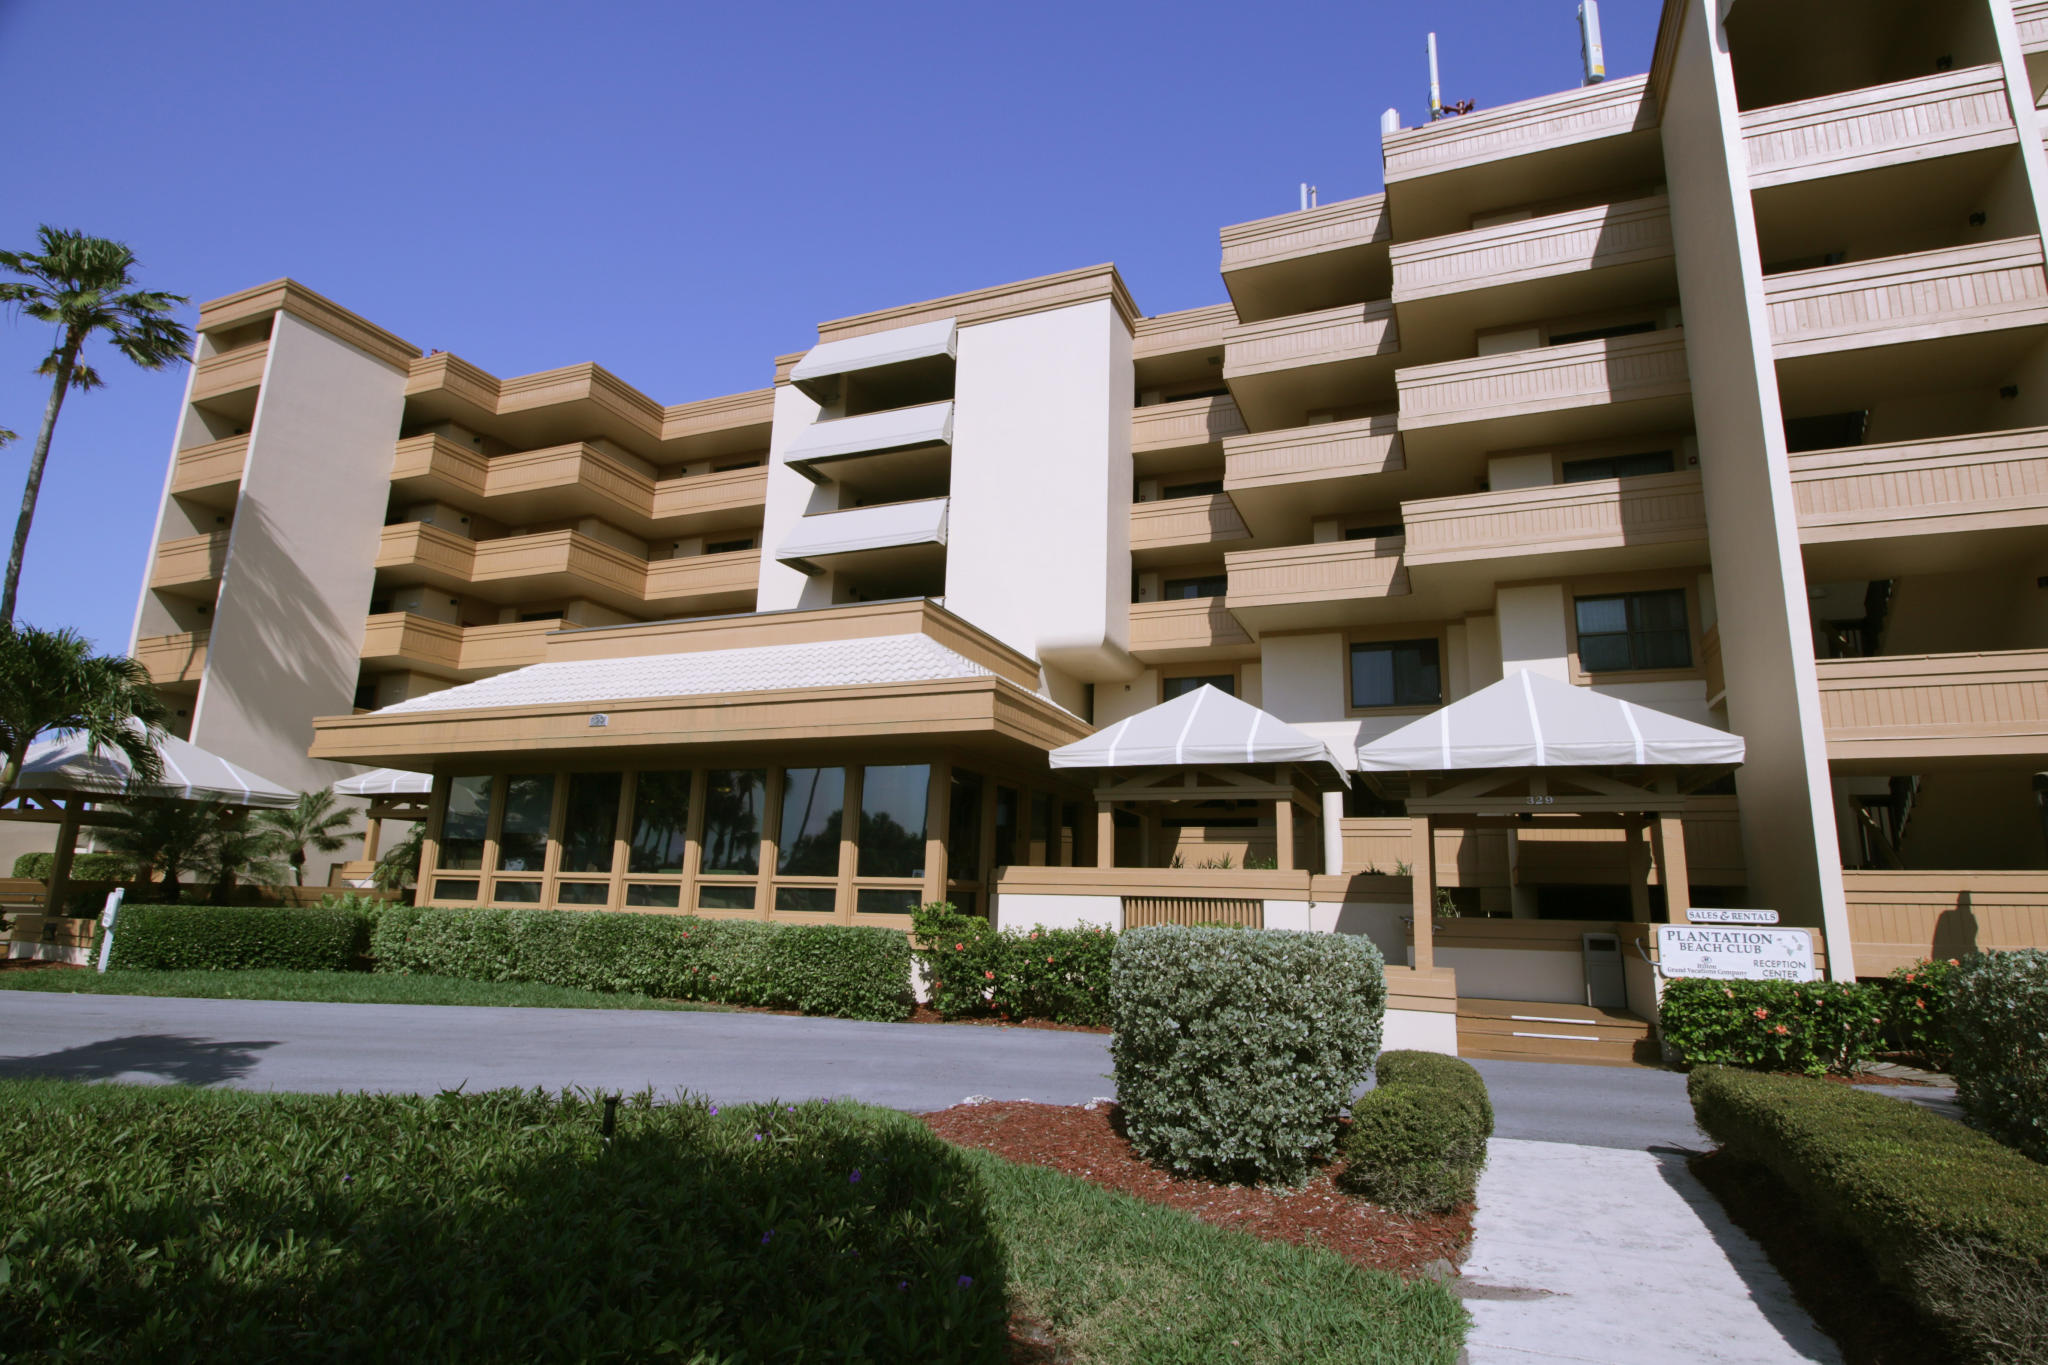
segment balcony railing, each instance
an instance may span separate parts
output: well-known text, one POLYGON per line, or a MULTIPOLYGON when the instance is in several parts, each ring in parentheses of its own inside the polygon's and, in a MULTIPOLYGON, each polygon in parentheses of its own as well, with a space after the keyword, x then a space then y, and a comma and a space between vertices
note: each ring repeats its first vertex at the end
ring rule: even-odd
POLYGON ((1997 528, 2038 526, 2048 522, 2048 427, 2023 429, 1799 453, 1790 456, 1792 487, 1802 541, 1812 544, 1907 535, 1979 531, 1997 528))
POLYGON ((648 563, 644 593, 648 603, 669 608, 738 609, 751 604, 759 584, 761 552, 757 549, 677 557, 648 563))
POLYGON ((1226 490, 1232 492, 1398 471, 1405 467, 1397 417, 1391 414, 1234 437, 1223 442, 1226 456, 1226 490))
POLYGON ((268 343, 242 347, 202 359, 196 364, 191 391, 192 402, 204 402, 254 390, 260 385, 268 355, 268 343))
POLYGON ((1243 551, 1227 555, 1228 587, 1227 605, 1232 609, 1350 602, 1406 595, 1409 591, 1408 575, 1404 565, 1400 537, 1283 546, 1275 549, 1243 551))
POLYGON ((457 584, 465 584, 472 580, 477 543, 468 537, 428 523, 413 522, 388 526, 383 529, 375 567, 380 570, 457 584))
POLYGON ((206 534, 160 541, 153 562, 150 585, 153 589, 185 596, 210 597, 224 572, 230 532, 224 530, 206 534))
POLYGON ((1745 112, 1741 118, 1752 187, 1758 188, 2005 145, 2016 141, 2002 68, 1994 64, 1952 71, 1745 112))
POLYGON ((237 497, 249 446, 249 436, 242 435, 180 450, 175 457, 171 486, 171 494, 216 506, 231 506, 237 497))
POLYGON ((2048 274, 2044 274, 2041 238, 2030 236, 1835 265, 1771 276, 1764 283, 1775 353, 1779 359, 1863 346, 1918 341, 1992 327, 2012 327, 2048 323, 2048 274))
POLYGON ((1863 977, 1881 976, 1930 958, 1958 958, 1979 952, 2048 947, 2048 873, 2037 871, 1899 871, 1847 870, 1842 873, 1856 973, 1863 977))
POLYGON ((1705 544, 1706 524, 1699 474, 1686 472, 1532 487, 1407 502, 1402 505, 1407 563, 1411 569, 1426 565, 1674 544, 1705 544))
POLYGON ((1635 76, 1456 117, 1386 135, 1382 139, 1387 184, 1565 146, 1657 128, 1657 105, 1645 97, 1647 77, 1635 76))
POLYGON ((2040 753, 2048 734, 2048 649, 1977 653, 1879 656, 1818 661, 1820 699, 1831 760, 1975 757, 2040 753))
POLYGON ((1143 660, 1166 661, 1182 653, 1193 653, 1221 647, 1251 645, 1251 637, 1228 611, 1222 598, 1200 598, 1132 604, 1130 611, 1131 651, 1143 660))
POLYGON ((465 627, 409 613, 386 613, 367 618, 361 656, 369 664, 472 679, 539 662, 546 656, 546 635, 563 628, 560 618, 465 627))
POLYGON ((765 504, 767 469, 766 465, 662 480, 655 483, 651 513, 655 521, 665 523, 694 519, 713 520, 745 512, 758 514, 765 504))
POLYGON ((1220 493, 1133 504, 1131 512, 1130 542, 1134 554, 1229 542, 1248 538, 1249 533, 1228 495, 1220 493))
POLYGON ((641 557, 573 530, 559 530, 477 542, 471 583, 481 586, 535 579, 555 579, 572 592, 579 590, 600 600, 636 603, 644 600, 649 562, 641 557))
POLYGON ((144 665, 152 682, 160 686, 199 682, 205 668, 209 633, 206 629, 137 639, 132 656, 144 665))
POLYGON ((756 519, 765 499, 766 467, 759 467, 657 481, 639 469, 587 444, 571 444, 489 458, 440 436, 428 435, 398 442, 391 479, 401 491, 424 498, 444 499, 513 523, 575 515, 599 515, 639 534, 684 533, 721 521, 736 525, 756 519))
POLYGON ((1391 304, 1383 301, 1341 307, 1230 327, 1225 338, 1225 377, 1232 379, 1315 365, 1337 363, 1397 353, 1398 339, 1391 304))
POLYGON ((1221 228, 1220 234, 1222 253, 1221 268, 1224 275, 1306 257, 1388 242, 1392 234, 1383 196, 1376 194, 1221 228))
POLYGON ((1455 293, 1670 258, 1672 254, 1668 197, 1658 195, 1400 244, 1391 249, 1394 302, 1401 303, 1455 293))
POLYGON ((1512 418, 1635 401, 1685 397, 1691 392, 1682 329, 1536 348, 1397 370, 1401 427, 1408 432, 1448 425, 1512 418))
POLYGON ((1132 447, 1134 456, 1205 446, 1242 434, 1246 429, 1235 403, 1227 394, 1133 408, 1132 416, 1132 447))
POLYGON ((1232 305, 1225 303, 1180 312, 1137 319, 1133 326, 1133 354, 1135 359, 1142 360, 1216 347, 1221 344, 1226 329, 1237 321, 1232 305))
POLYGON ((825 568, 878 552, 916 549, 942 552, 947 540, 949 499, 935 498, 813 513, 803 517, 790 529, 776 553, 783 562, 825 568))
POLYGON ((2012 8, 2023 50, 2029 55, 2048 50, 2048 0, 2014 0, 2012 8))

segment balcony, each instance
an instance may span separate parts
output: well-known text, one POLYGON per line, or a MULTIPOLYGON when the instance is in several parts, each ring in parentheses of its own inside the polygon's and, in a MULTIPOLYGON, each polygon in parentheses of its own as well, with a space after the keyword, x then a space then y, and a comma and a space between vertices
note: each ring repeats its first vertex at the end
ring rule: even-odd
POLYGON ((1130 611, 1130 652, 1148 665, 1214 656, 1219 649, 1236 649, 1249 654, 1256 653, 1250 636, 1230 613, 1222 598, 1197 598, 1132 604, 1130 611))
POLYGON ((644 605, 649 564, 645 558, 570 529, 476 542, 470 588, 479 595, 505 601, 585 597, 622 611, 633 611, 644 605))
POLYGON ((1385 415, 1233 437, 1223 442, 1226 460, 1225 487, 1252 533, 1262 537, 1275 536, 1316 516, 1365 509, 1377 495, 1359 480, 1364 476, 1402 471, 1406 466, 1396 417, 1385 415))
POLYGON ((1688 424, 1691 396, 1683 330, 1674 328, 1636 335, 1528 349, 1399 370, 1400 424, 1408 462, 1418 464, 1425 456, 1595 439, 1688 424))
POLYGON ((1228 494, 1221 493, 1132 504, 1130 538, 1134 564, 1142 568, 1191 557, 1186 553, 1249 538, 1249 533, 1228 494))
POLYGON ((1450 118, 1383 136, 1386 192, 1399 238, 1413 240, 1468 229, 1473 213, 1510 205, 1553 199, 1609 185, 1659 180, 1661 163, 1656 102, 1646 96, 1647 77, 1635 76, 1450 118))
POLYGON ((2001 67, 1984 65, 1750 111, 1741 118, 1752 189, 1763 189, 1805 180, 1849 174, 2016 144, 2001 67))
POLYGON ((1474 331, 1533 318, 1579 314, 1676 296, 1668 197, 1659 195, 1492 226, 1394 246, 1392 250, 1392 296, 1399 318, 1404 352, 1419 361, 1437 357, 1459 346, 1469 351, 1474 331))
POLYGON ((1764 279, 1767 313, 1778 361, 1861 348, 1978 337, 1986 332, 2048 323, 2048 275, 2044 275, 2041 238, 2030 236, 1788 272, 1764 279))
POLYGON ((1947 871, 1846 870, 1842 873, 1856 971, 1860 977, 1875 977, 1932 958, 1959 958, 1973 953, 2038 948, 2048 943, 2048 872, 2015 870, 1947 871))
POLYGON ((256 394, 265 370, 269 347, 264 343, 242 347, 204 358, 197 362, 192 380, 190 396, 192 402, 217 407, 246 419, 253 414, 256 394))
POLYGON ((564 626, 560 619, 465 627, 408 613, 387 613, 368 617, 361 652, 362 661, 373 668, 419 672, 452 679, 472 679, 543 661, 546 654, 546 637, 564 626))
POLYGON ((717 527, 735 527, 760 524, 765 503, 767 472, 766 465, 662 480, 655 483, 651 515, 662 530, 676 534, 693 534, 717 527))
POLYGON ((900 501, 944 495, 949 485, 954 406, 951 400, 814 422, 795 433, 783 455, 788 466, 817 484, 836 483, 868 501, 900 501))
POLYGON ((2048 753, 2048 649, 1980 653, 1882 656, 1817 661, 1820 697, 1830 763, 1866 765, 1880 771, 1902 762, 2010 757, 2033 761, 2048 753))
POLYGON ((384 527, 374 568, 403 582, 419 582, 453 591, 464 591, 472 580, 477 542, 468 537, 428 523, 414 522, 384 527))
POLYGON ((154 558, 150 580, 151 589, 165 594, 201 601, 211 601, 216 594, 225 567, 230 532, 225 531, 160 541, 154 558))
POLYGON ((132 656, 143 664, 152 682, 161 687, 197 685, 205 669, 209 631, 198 630, 137 639, 132 656))
POLYGON ((1255 321, 1388 297, 1387 245, 1392 235, 1382 195, 1372 195, 1222 228, 1222 274, 1240 320, 1255 321))
POLYGON ((2008 548, 2018 551, 2048 523, 2048 428, 2024 429, 1791 454, 1792 489, 1805 556, 1812 571, 1832 576, 1862 570, 1877 578, 1904 572, 1962 571, 2008 548))
POLYGON ((1213 353, 1221 347, 1226 330, 1238 322, 1233 305, 1225 303, 1137 319, 1133 326, 1133 357, 1140 363, 1152 362, 1155 366, 1167 358, 1194 352, 1213 353))
POLYGON ((1392 396, 1392 364, 1400 349, 1391 303, 1380 301, 1230 327, 1225 338, 1224 377, 1248 427, 1254 431, 1302 424, 1310 410, 1350 406, 1392 396))
POLYGON ((1214 462, 1206 458, 1217 444, 1247 430, 1234 402, 1227 394, 1137 407, 1132 410, 1132 451, 1138 470, 1148 474, 1214 462))
POLYGON ((243 435, 179 450, 175 456, 170 489, 172 495, 220 510, 232 509, 238 497, 249 445, 249 436, 243 435))
POLYGON ((1699 473, 1685 472, 1522 488, 1402 503, 1408 570, 1431 579, 1440 566, 1483 566, 1488 580, 1542 573, 1622 572, 1706 561, 1706 524, 1699 473))
POLYGON ((656 481, 646 471, 582 443, 489 458, 440 436, 427 435, 398 442, 392 476, 395 491, 408 498, 446 502, 511 524, 595 515, 640 537, 687 535, 709 527, 757 524, 765 494, 765 467, 656 481))
POLYGON ((1227 555, 1228 589, 1225 605, 1245 625, 1260 632, 1335 624, 1356 620, 1359 605, 1408 596, 1410 587, 1399 538, 1387 537, 1242 551, 1227 555))
POLYGON ((757 549, 683 556, 650 562, 646 569, 644 595, 648 608, 667 613, 696 615, 753 610, 759 584, 761 552, 757 549))
POLYGON ((873 596, 940 595, 943 590, 949 500, 944 497, 810 514, 801 518, 785 537, 775 554, 779 560, 809 574, 838 571, 865 585, 873 596))

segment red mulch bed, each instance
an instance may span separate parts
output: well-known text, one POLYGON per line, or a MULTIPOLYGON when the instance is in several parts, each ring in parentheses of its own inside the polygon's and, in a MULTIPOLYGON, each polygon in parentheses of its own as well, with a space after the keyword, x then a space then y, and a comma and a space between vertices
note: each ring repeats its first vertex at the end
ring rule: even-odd
POLYGON ((951 1024, 992 1027, 1006 1027, 1108 1034, 1113 1031, 1106 1025, 1087 1025, 1060 1023, 1038 1019, 1013 1020, 1003 1016, 987 1016, 950 1018, 923 1004, 917 1004, 910 1018, 910 1022, 924 1024, 951 1024))
POLYGON ((1450 1214, 1414 1217, 1393 1213, 1342 1192, 1334 1185, 1335 1166, 1318 1170, 1301 1191, 1280 1191, 1172 1177, 1136 1157, 1120 1131, 1115 1106, 1081 1107, 1014 1101, 959 1106, 921 1116, 935 1134, 958 1145, 986 1149, 1010 1161, 1044 1166, 1265 1239, 1324 1247, 1359 1265, 1412 1277, 1439 1260, 1455 1267, 1463 1259, 1472 1234, 1472 1209, 1468 1206, 1450 1214))
POLYGON ((19 971, 46 970, 71 971, 82 971, 93 970, 89 967, 79 964, 27 959, 0 959, 0 970, 19 971))

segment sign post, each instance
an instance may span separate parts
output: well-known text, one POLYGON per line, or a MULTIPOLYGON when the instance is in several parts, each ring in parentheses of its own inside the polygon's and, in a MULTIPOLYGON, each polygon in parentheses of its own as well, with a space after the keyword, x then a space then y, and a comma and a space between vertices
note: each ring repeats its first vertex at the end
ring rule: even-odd
POLYGON ((101 919, 105 932, 102 938, 97 964, 97 971, 104 974, 108 969, 113 945, 115 921, 124 899, 124 889, 117 888, 108 895, 101 919))

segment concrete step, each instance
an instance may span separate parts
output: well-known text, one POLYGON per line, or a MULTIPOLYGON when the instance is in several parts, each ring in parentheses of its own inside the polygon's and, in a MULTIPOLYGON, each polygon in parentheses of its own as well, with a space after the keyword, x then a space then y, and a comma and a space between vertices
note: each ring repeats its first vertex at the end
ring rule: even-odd
POLYGON ((1549 1002, 1460 999, 1458 1010, 1458 1035, 1460 1056, 1620 1065, 1657 1065, 1659 1060, 1651 1023, 1624 1011, 1549 1002))

